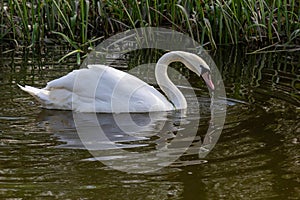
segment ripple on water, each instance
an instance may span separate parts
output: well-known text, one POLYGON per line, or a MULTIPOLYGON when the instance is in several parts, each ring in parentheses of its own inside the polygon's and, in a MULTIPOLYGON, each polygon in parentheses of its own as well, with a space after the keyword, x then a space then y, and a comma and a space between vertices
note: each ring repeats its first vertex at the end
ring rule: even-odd
MULTIPOLYGON (((75 126, 72 112, 47 111, 41 110, 33 99, 16 88, 17 82, 44 86, 47 81, 67 73, 72 68, 61 63, 61 66, 46 66, 47 70, 41 70, 32 64, 34 60, 25 63, 33 65, 24 68, 24 74, 17 70, 12 73, 13 68, 3 68, 0 86, 0 146, 0 196, 4 198, 37 198, 70 199, 90 198, 119 199, 189 199, 199 198, 208 199, 270 199, 299 198, 299 135, 300 131, 299 116, 299 67, 287 61, 280 55, 279 59, 266 59, 265 55, 255 55, 253 59, 248 58, 242 63, 243 57, 227 63, 222 59, 218 65, 221 69, 229 98, 220 100, 227 105, 226 120, 222 134, 212 151, 205 158, 199 158, 199 149, 204 141, 210 119, 210 100, 206 89, 198 78, 189 77, 194 88, 183 85, 179 88, 185 93, 189 103, 189 109, 185 118, 180 118, 169 113, 165 116, 156 118, 157 126, 147 126, 147 116, 135 116, 138 124, 149 129, 129 134, 125 134, 116 126, 111 116, 99 115, 107 122, 102 124, 108 134, 102 139, 110 139, 113 143, 103 141, 99 147, 99 143, 89 147, 99 154, 91 155, 83 144, 75 126), (119 169, 149 167, 148 160, 156 165, 169 166, 147 174, 128 174, 114 170, 101 162, 91 162, 95 156, 104 161, 113 163, 117 161, 119 169), (194 137, 183 132, 197 129, 199 133, 194 137), (165 159, 179 156, 173 163, 165 159), (193 98, 190 91, 195 91, 197 98, 193 98), (171 151, 156 151, 165 148, 171 151), (126 153, 119 153, 122 148, 126 153), (190 143, 189 148, 183 148, 190 143), (200 124, 192 127, 196 122, 200 124)), ((94 138, 90 137, 87 141, 92 143, 94 138)), ((84 123, 90 122, 88 117, 84 123)), ((220 117, 224 110, 220 110, 220 117)))

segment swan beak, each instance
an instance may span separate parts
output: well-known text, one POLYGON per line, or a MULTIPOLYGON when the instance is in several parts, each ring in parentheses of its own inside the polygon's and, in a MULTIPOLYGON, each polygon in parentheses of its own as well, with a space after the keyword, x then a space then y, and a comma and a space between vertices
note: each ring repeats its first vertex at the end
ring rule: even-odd
POLYGON ((216 89, 215 88, 211 78, 211 76, 209 72, 206 72, 202 74, 202 76, 208 87, 212 90, 216 89))

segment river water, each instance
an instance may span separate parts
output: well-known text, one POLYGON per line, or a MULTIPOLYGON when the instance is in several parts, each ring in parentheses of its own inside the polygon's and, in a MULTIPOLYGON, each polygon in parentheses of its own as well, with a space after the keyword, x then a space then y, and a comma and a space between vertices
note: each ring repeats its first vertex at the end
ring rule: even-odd
MULTIPOLYGON (((181 71, 192 86, 180 88, 186 97, 189 105, 188 111, 184 117, 180 116, 173 112, 149 114, 75 114, 69 111, 46 110, 39 107, 38 102, 17 87, 17 83, 43 87, 50 80, 60 77, 77 68, 75 59, 69 58, 58 64, 57 61, 68 51, 65 47, 50 47, 36 52, 27 49, 15 50, 1 55, 0 64, 0 199, 145 199, 300 199, 300 162, 299 158, 300 128, 300 67, 299 52, 284 53, 247 54, 244 48, 222 48, 211 54, 222 75, 225 86, 227 99, 222 99, 227 108, 225 125, 220 136, 205 137, 212 116, 209 111, 210 99, 207 89, 196 75, 186 70, 181 71), (207 152, 201 154, 201 144, 211 144, 209 138, 215 142, 207 152), (124 132, 124 127, 132 130, 132 122, 137 125, 132 133, 124 132), (88 135, 91 131, 100 135, 101 141, 93 135, 88 135), (78 129, 78 124, 82 124, 89 129, 78 129), (191 91, 195 92, 196 98, 192 98, 191 91), (196 130, 194 137, 188 135, 196 130), (103 129, 93 129, 100 125, 103 129)), ((148 50, 126 55, 119 62, 115 62, 113 66, 122 68, 128 64, 130 69, 136 64, 155 57, 148 50)), ((133 73, 145 73, 137 71, 133 73)))

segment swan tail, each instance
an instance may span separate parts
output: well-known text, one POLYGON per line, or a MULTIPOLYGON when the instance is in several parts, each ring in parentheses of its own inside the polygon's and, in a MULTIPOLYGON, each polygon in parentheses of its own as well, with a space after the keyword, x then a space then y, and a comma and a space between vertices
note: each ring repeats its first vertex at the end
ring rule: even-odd
POLYGON ((49 103, 49 91, 43 89, 39 89, 34 87, 25 85, 26 86, 22 86, 18 84, 16 84, 20 87, 19 88, 28 93, 34 97, 41 103, 45 105, 45 103, 46 105, 48 101, 49 103))

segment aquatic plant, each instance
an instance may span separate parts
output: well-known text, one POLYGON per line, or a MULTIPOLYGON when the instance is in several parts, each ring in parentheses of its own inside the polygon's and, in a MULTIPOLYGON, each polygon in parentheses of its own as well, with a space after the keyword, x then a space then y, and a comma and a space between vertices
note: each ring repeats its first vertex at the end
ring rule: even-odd
POLYGON ((67 43, 75 49, 73 53, 78 54, 86 50, 95 42, 103 37, 107 37, 118 32, 133 28, 151 26, 171 28, 188 34, 202 44, 209 44, 211 48, 216 48, 218 44, 254 43, 259 45, 284 44, 299 44, 300 28, 300 17, 299 2, 294 0, 218 0, 214 1, 210 0, 193 1, 189 0, 173 0, 169 1, 163 0, 144 1, 136 0, 96 0, 92 1, 86 0, 65 1, 59 0, 30 1, 20 0, 0 0, 0 39, 5 42, 20 46, 26 46, 43 43, 67 43))

